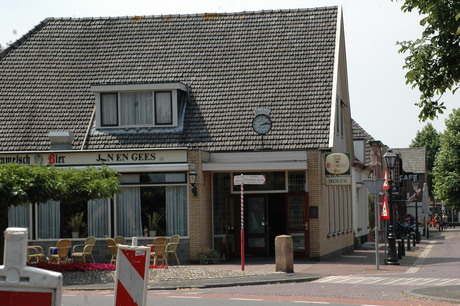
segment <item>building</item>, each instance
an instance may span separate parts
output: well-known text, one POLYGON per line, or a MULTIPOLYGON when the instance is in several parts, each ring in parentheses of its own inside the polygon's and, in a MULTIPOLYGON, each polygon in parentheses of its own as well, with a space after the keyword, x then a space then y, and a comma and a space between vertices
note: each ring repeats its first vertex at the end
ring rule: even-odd
MULTIPOLYGON (((281 234, 293 235, 295 256, 321 259, 343 253, 353 248, 352 196, 349 166, 354 159, 342 10, 339 6, 307 9, 213 14, 119 17, 115 18, 46 19, 0 54, 0 152, 0 163, 45 164, 68 167, 105 164, 120 171, 123 193, 114 199, 82 204, 78 207, 69 207, 61 203, 48 203, 11 209, 10 224, 29 227, 32 243, 53 243, 61 237, 69 237, 68 217, 84 210, 87 227, 80 230, 80 235, 95 235, 100 242, 107 236, 142 237, 148 230, 149 214, 159 212, 163 217, 157 229, 159 235, 181 234, 180 257, 194 260, 202 247, 212 247, 226 257, 238 257, 240 253, 240 228, 244 226, 246 255, 251 256, 273 256, 273 238, 281 234), (265 185, 244 185, 244 217, 241 221, 240 186, 233 183, 240 174, 263 176, 265 185), (331 173, 327 157, 337 166, 331 173)), ((152 240, 145 236, 140 242, 152 240)))

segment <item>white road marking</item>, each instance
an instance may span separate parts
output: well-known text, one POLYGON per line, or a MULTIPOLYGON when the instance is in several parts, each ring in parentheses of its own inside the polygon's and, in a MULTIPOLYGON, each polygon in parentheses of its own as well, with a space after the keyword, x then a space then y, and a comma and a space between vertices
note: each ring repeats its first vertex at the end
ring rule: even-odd
POLYGON ((376 285, 396 285, 419 286, 429 284, 432 286, 452 285, 456 285, 460 284, 460 278, 412 278, 377 277, 348 276, 335 276, 333 277, 327 277, 311 282, 314 283, 324 283, 347 284, 353 284, 376 285))

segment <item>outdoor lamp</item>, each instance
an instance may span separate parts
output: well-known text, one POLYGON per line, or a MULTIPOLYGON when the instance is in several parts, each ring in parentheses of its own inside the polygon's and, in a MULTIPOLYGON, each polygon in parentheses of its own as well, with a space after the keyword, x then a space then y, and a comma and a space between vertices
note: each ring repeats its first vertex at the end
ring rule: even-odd
POLYGON ((386 162, 388 169, 391 170, 393 169, 396 161, 397 155, 390 150, 388 150, 383 156, 386 162))
POLYGON ((387 235, 388 243, 388 248, 387 257, 385 260, 385 264, 390 265, 399 265, 397 252, 396 249, 396 236, 394 223, 395 211, 393 202, 392 197, 392 181, 394 173, 393 169, 396 161, 397 155, 390 150, 388 150, 383 156, 385 160, 389 173, 389 185, 388 194, 390 210, 390 216, 388 228, 388 237, 387 235))
POLYGON ((191 190, 194 196, 196 196, 197 195, 196 180, 197 173, 195 171, 191 171, 190 173, 189 171, 189 179, 191 186, 191 190))

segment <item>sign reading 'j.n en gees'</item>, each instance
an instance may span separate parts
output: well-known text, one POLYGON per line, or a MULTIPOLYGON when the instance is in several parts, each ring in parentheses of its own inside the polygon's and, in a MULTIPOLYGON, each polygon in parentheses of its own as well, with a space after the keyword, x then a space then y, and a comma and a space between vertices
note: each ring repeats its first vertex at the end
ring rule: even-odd
POLYGON ((325 156, 326 185, 351 185, 350 168, 350 153, 326 153, 325 156))
POLYGON ((183 163, 187 163, 187 152, 184 150, 131 150, 127 151, 72 151, 36 152, 0 153, 0 164, 15 163, 21 165, 29 165, 40 164, 62 166, 103 165, 101 164, 113 165, 148 164, 183 163))

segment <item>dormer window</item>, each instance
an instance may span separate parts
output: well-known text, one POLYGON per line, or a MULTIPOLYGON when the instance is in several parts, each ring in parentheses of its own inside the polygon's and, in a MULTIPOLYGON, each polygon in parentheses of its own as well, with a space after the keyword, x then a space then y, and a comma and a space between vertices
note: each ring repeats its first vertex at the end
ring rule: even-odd
POLYGON ((92 90, 96 92, 97 118, 97 128, 144 128, 167 127, 177 127, 182 114, 185 109, 186 93, 186 86, 180 83, 165 83, 163 84, 123 85, 100 85, 92 86, 92 90))

